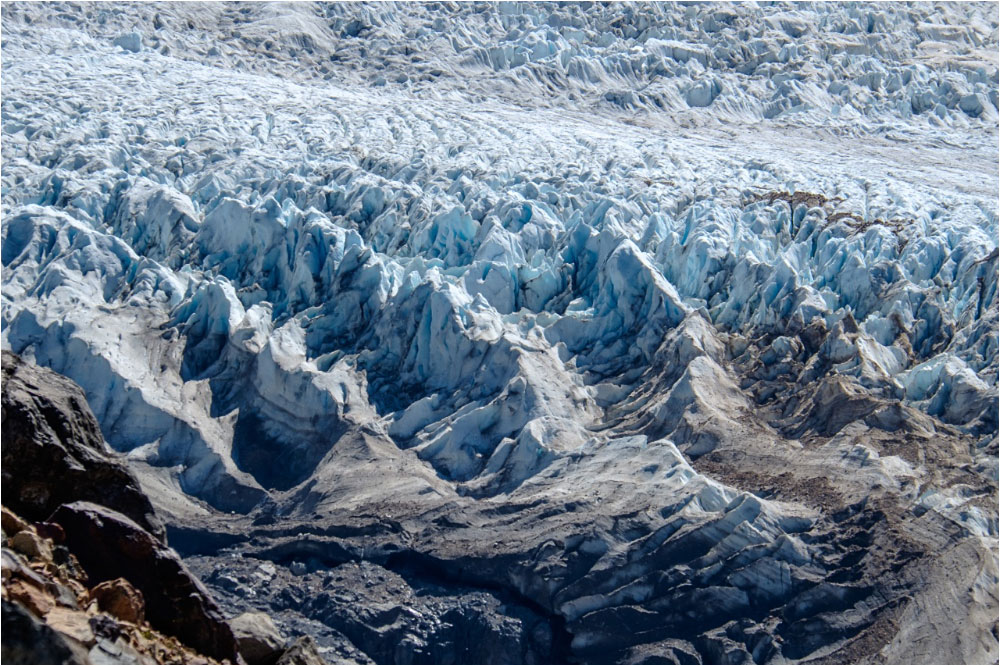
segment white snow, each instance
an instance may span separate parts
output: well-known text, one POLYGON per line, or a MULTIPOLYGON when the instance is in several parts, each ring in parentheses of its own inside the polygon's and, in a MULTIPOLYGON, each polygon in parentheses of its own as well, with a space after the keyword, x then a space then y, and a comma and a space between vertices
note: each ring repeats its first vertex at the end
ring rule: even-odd
MULTIPOLYGON (((40 7, 8 3, 3 12, 3 345, 65 373, 83 386, 113 447, 141 451, 149 464, 179 466, 182 488, 221 508, 247 510, 269 485, 233 449, 251 414, 268 439, 308 461, 285 481, 303 481, 343 430, 372 423, 468 492, 491 494, 513 488, 592 439, 612 441, 616 433, 600 430, 609 412, 648 409, 664 435, 682 426, 694 433, 689 456, 712 448, 698 424, 750 407, 727 366, 741 343, 769 335, 768 366, 803 356, 797 332, 820 321, 831 333, 800 383, 833 371, 981 437, 996 437, 997 355, 997 191, 997 15, 991 5, 796 5, 788 12, 764 6, 615 4, 579 11, 548 4, 457 5, 447 17, 424 5, 257 5, 241 16, 235 4, 40 7), (646 371, 670 381, 653 392, 636 385, 646 371)), ((765 572, 780 588, 783 573, 765 572)))

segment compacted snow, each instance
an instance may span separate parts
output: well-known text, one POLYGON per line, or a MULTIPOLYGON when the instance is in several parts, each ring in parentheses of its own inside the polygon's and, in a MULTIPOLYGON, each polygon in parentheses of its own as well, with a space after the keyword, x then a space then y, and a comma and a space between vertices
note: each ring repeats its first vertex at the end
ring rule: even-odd
MULTIPOLYGON (((500 501, 514 493, 611 493, 621 475, 670 515, 726 513, 728 547, 692 569, 703 572, 750 543, 771 544, 772 562, 806 563, 803 508, 743 494, 733 473, 688 465, 714 451, 758 451, 898 493, 906 510, 938 512, 981 543, 995 575, 997 515, 976 499, 995 497, 997 436, 997 8, 995 4, 592 5, 534 4, 8 4, 3 5, 3 346, 69 376, 83 387, 110 445, 127 454, 161 512, 179 522, 219 511, 246 514, 276 501, 290 514, 358 506, 376 499, 500 501), (902 436, 948 441, 978 482, 935 476, 935 460, 872 444, 902 436)), ((555 605, 570 623, 626 595, 617 585, 555 605)), ((952 656, 996 659, 995 640, 968 639, 952 656)), ((584 625, 572 644, 580 652, 604 639, 584 625)), ((607 558, 637 557, 623 537, 607 558)))

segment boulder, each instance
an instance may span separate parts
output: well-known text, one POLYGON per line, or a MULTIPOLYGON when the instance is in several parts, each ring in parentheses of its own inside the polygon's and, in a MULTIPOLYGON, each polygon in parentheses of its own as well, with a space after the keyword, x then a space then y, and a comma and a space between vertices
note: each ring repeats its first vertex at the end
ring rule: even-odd
POLYGON ((34 530, 29 529, 25 529, 20 531, 9 539, 9 544, 12 549, 32 559, 39 559, 45 561, 51 561, 52 557, 52 552, 50 543, 38 535, 34 530))
POLYGON ((35 530, 40 537, 51 540, 55 544, 61 544, 65 539, 65 535, 60 526, 54 523, 40 522, 34 525, 35 530))
POLYGON ((106 581, 95 586, 90 592, 90 597, 96 600, 100 609, 122 620, 136 624, 141 624, 145 617, 145 604, 143 595, 124 578, 118 578, 111 581, 106 581))
POLYGON ((302 664, 300 665, 321 664, 327 663, 319 654, 317 645, 313 639, 309 636, 300 636, 291 643, 287 649, 283 652, 275 663, 281 665, 302 664))
POLYGON ((10 537, 27 528, 28 524, 4 505, 0 511, 0 516, 2 516, 2 529, 6 536, 10 537))
POLYGON ((141 592, 145 602, 145 615, 151 626, 174 637, 211 658, 237 660, 237 646, 233 633, 213 600, 199 581, 188 572, 176 553, 127 517, 110 509, 86 501, 60 506, 50 519, 62 526, 66 536, 66 545, 76 556, 93 584, 123 578, 141 592))
MULTIPOLYGON (((104 505, 124 514, 160 540, 165 540, 165 530, 134 476, 106 445, 97 422, 80 387, 70 380, 54 372, 25 361, 5 350, 2 354, 3 389, 1 398, 0 435, 2 439, 2 485, 0 491, 3 505, 31 521, 43 521, 62 504, 83 500, 104 505)), ((4 530, 13 523, 4 516, 4 530)))
POLYGON ((268 614, 260 612, 248 612, 231 619, 229 623, 237 640, 240 652, 247 664, 273 664, 283 653, 285 646, 285 639, 273 622, 268 614))

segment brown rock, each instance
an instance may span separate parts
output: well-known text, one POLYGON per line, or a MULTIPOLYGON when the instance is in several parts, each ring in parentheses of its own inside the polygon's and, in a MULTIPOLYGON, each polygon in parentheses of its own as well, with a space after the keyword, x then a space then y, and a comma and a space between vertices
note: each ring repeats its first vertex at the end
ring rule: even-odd
POLYGON ((53 607, 45 616, 45 622, 52 629, 88 647, 93 646, 96 640, 90 625, 90 617, 86 612, 82 611, 59 607, 53 607))
POLYGON ((104 582, 94 587, 90 592, 90 597, 96 600, 100 609, 120 619, 137 625, 142 623, 145 618, 145 603, 141 592, 137 591, 125 578, 118 578, 113 580, 104 582))
POLYGON ((5 588, 7 593, 8 598, 19 602, 40 617, 44 616, 55 607, 55 600, 46 592, 42 589, 23 580, 14 580, 5 588))
POLYGON ((40 573, 51 578, 61 578, 61 573, 58 565, 51 561, 34 562, 32 565, 35 570, 40 573))
POLYGON ((9 540, 9 544, 12 549, 30 558, 45 561, 51 561, 52 557, 52 552, 50 544, 31 529, 23 529, 16 534, 9 540))
POLYGON ((9 537, 13 536, 28 526, 26 522, 5 506, 0 511, 0 525, 2 525, 3 532, 9 537))
POLYGON ((54 544, 59 544, 63 543, 65 539, 65 535, 61 527, 55 523, 45 522, 39 522, 34 525, 36 531, 42 538, 51 540, 54 544))

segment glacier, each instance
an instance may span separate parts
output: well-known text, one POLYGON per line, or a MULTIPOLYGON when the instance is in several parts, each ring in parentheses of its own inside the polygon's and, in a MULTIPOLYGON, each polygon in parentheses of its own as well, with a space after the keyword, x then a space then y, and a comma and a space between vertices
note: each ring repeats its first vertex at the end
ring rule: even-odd
MULTIPOLYGON (((732 663, 809 660, 983 661, 996 659, 998 390, 997 15, 996 5, 499 3, 5 5, 3 11, 2 346, 80 384, 110 446, 125 455, 181 551, 215 581, 230 555, 305 566, 316 590, 334 587, 324 571, 350 566, 447 571, 455 583, 509 595, 555 628, 507 661, 687 659, 732 663)), ((396 622, 417 647, 384 655, 337 601, 306 608, 257 599, 245 586, 219 592, 236 608, 272 608, 281 624, 344 633, 360 652, 326 653, 328 659, 449 660, 417 619, 396 622)))

